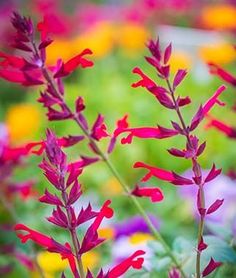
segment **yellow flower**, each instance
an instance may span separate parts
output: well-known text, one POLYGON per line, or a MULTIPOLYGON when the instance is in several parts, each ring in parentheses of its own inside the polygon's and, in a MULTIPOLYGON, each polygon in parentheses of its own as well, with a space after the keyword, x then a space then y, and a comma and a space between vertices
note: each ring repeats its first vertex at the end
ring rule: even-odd
POLYGON ((149 34, 145 27, 139 24, 131 23, 127 23, 120 26, 117 26, 116 38, 118 45, 122 47, 124 51, 126 51, 132 54, 144 49, 145 48, 145 44, 148 38, 149 34))
POLYGON ((47 56, 46 54, 47 59, 47 63, 48 65, 52 65, 55 64, 58 59, 62 59, 64 61, 68 60, 74 56, 74 55, 79 54, 79 52, 75 53, 72 39, 68 39, 68 40, 58 38, 54 38, 54 39, 53 43, 46 48, 46 50, 47 56))
POLYGON ((48 251, 42 251, 44 252, 40 252, 37 258, 37 260, 39 265, 45 273, 53 274, 57 272, 61 272, 65 270, 68 266, 68 261, 66 260, 62 260, 60 255, 56 253, 46 252, 48 251))
MULTIPOLYGON (((41 275, 37 272, 31 272, 31 273, 30 277, 33 278, 41 278, 41 275)), ((44 278, 56 278, 54 277, 56 276, 49 273, 45 273, 44 271, 44 278)))
POLYGON ((175 51, 172 53, 169 63, 170 61, 170 69, 172 73, 174 73, 179 69, 190 69, 192 64, 192 60, 190 55, 187 53, 183 51, 177 51, 179 50, 175 51))
POLYGON ((22 104, 18 104, 11 106, 7 112, 6 117, 6 124, 9 130, 10 139, 12 143, 15 143, 24 142, 28 139, 32 139, 34 137, 34 133, 38 131, 40 127, 41 117, 40 111, 38 110, 37 106, 31 104, 23 103, 22 104))
POLYGON ((98 264, 100 260, 98 252, 91 250, 93 251, 86 252, 88 253, 83 254, 82 259, 82 263, 84 267, 84 269, 88 269, 87 268, 92 270, 93 269, 97 266, 98 266, 98 264))
POLYGON ((206 27, 216 29, 232 29, 236 27, 236 9, 233 5, 220 4, 216 5, 207 6, 203 9, 201 17, 202 21, 202 22, 206 27))
POLYGON ((113 24, 110 22, 102 21, 104 22, 99 22, 87 31, 76 38, 74 39, 73 43, 73 47, 79 48, 80 49, 89 48, 92 50, 95 57, 102 57, 110 53, 114 45, 114 41, 113 24))
POLYGON ((98 234, 99 238, 112 239, 114 238, 114 230, 112 228, 108 227, 104 228, 100 228, 98 231, 98 234))
POLYGON ((47 65, 54 64, 59 57, 64 61, 69 59, 78 54, 86 48, 90 48, 93 52, 93 57, 102 57, 108 54, 112 49, 114 45, 114 41, 113 24, 107 21, 99 22, 92 27, 76 37, 65 40, 57 38, 55 38, 53 43, 47 47, 47 65))
POLYGON ((229 44, 225 43, 220 43, 216 45, 214 45, 201 47, 199 50, 199 54, 202 59, 206 62, 212 62, 218 64, 223 64, 231 62, 236 59, 236 52, 233 46, 229 44))
POLYGON ((146 233, 143 233, 140 232, 136 233, 131 236, 130 235, 129 241, 132 245, 136 245, 141 243, 145 243, 146 242, 154 239, 150 234, 146 233))
POLYGON ((118 181, 114 178, 110 178, 104 185, 103 184, 102 191, 105 196, 111 196, 120 195, 123 191, 122 187, 118 181))

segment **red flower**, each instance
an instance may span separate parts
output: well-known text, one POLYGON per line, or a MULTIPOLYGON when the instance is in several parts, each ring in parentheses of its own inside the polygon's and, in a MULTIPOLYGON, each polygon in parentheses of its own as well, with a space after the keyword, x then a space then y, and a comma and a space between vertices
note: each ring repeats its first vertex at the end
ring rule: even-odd
POLYGON ((83 239, 80 250, 80 254, 86 253, 87 252, 91 249, 95 247, 105 240, 104 239, 100 239, 99 240, 97 231, 100 225, 104 218, 111 218, 113 215, 113 211, 109 206, 111 202, 110 200, 107 200, 102 207, 100 211, 97 215, 94 221, 88 229, 83 239))
POLYGON ((171 183, 175 185, 188 185, 193 184, 193 181, 190 179, 183 177, 179 175, 174 172, 172 172, 159 168, 148 165, 142 162, 136 162, 133 167, 136 168, 145 168, 149 170, 149 173, 144 176, 141 181, 145 182, 151 178, 153 176, 154 176, 159 179, 170 182, 171 183))
POLYGON ((204 104, 202 108, 203 108, 203 112, 204 116, 207 115, 207 114, 215 104, 219 104, 219 105, 223 106, 226 104, 218 100, 218 98, 221 94, 226 88, 224 85, 221 85, 216 91, 212 97, 204 104))
POLYGON ((57 78, 66 76, 72 73, 77 67, 81 66, 84 68, 93 66, 93 62, 86 59, 83 56, 92 54, 92 52, 90 49, 86 49, 81 52, 81 53, 67 61, 68 62, 63 63, 59 69, 54 76, 54 78, 57 78))
POLYGON ((133 89, 134 88, 139 87, 141 87, 139 86, 147 88, 154 87, 156 86, 155 82, 148 77, 148 76, 144 74, 140 68, 136 67, 137 68, 134 68, 132 72, 137 74, 141 76, 142 79, 141 80, 137 82, 132 84, 133 89))
POLYGON ((116 266, 108 272, 108 278, 115 278, 119 277, 125 273, 131 267, 135 269, 141 269, 144 261, 144 258, 139 256, 145 255, 144 254, 146 253, 142 250, 137 250, 135 253, 116 266))
POLYGON ((129 128, 128 125, 127 118, 127 114, 123 119, 118 121, 117 126, 113 134, 113 137, 117 138, 120 134, 125 133, 129 133, 128 136, 121 139, 121 143, 124 144, 130 144, 132 141, 133 137, 143 138, 147 138, 162 139, 174 136, 178 134, 179 133, 175 130, 164 128, 160 126, 156 127, 147 127, 129 128))
POLYGON ((158 202, 162 201, 164 197, 162 192, 159 188, 145 187, 139 187, 137 184, 133 191, 132 189, 132 191, 131 194, 138 197, 146 197, 150 198, 152 202, 158 202))
POLYGON ((117 136, 122 133, 129 132, 129 135, 121 140, 121 143, 124 144, 128 143, 129 145, 132 141, 133 137, 143 138, 148 139, 146 138, 162 139, 174 136, 178 134, 178 132, 174 130, 168 129, 164 129, 160 127, 139 127, 137 128, 129 128, 122 130, 117 130, 116 134, 117 136))
POLYGON ((236 77, 234 76, 230 73, 226 71, 217 65, 213 63, 210 63, 208 64, 210 68, 210 73, 211 73, 220 77, 220 78, 234 86, 236 86, 236 77))
POLYGON ((152 176, 154 176, 162 180, 169 181, 169 182, 174 181, 174 176, 172 172, 159 168, 148 165, 142 162, 136 162, 133 167, 136 168, 144 168, 150 171, 142 178, 143 183, 149 180, 152 176))
POLYGON ((232 127, 223 122, 216 119, 211 116, 207 115, 209 116, 207 117, 209 120, 206 126, 206 128, 214 127, 215 128, 219 131, 221 132, 227 136, 231 138, 236 138, 236 130, 232 127))
POLYGON ((17 231, 24 231, 29 233, 27 234, 18 233, 17 235, 21 240, 22 243, 26 243, 29 239, 33 241, 37 244, 45 248, 50 252, 58 253, 60 254, 62 259, 67 259, 69 262, 72 272, 74 273, 75 277, 78 277, 77 268, 76 270, 76 265, 73 253, 72 253, 70 245, 67 243, 64 245, 62 245, 50 237, 47 236, 37 231, 33 230, 22 224, 16 224, 14 228, 17 231))
POLYGON ((0 62, 0 66, 4 68, 6 68, 10 66, 14 68, 22 69, 22 68, 28 64, 29 64, 24 58, 16 56, 10 55, 7 54, 0 51, 0 58, 3 58, 3 61, 0 62))

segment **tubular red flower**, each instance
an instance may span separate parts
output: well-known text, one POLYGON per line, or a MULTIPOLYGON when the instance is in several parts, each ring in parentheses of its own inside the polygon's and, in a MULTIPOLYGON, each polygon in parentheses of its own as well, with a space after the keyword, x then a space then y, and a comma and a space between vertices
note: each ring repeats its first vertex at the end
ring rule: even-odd
POLYGON ((223 85, 219 87, 214 94, 203 106, 203 108, 202 106, 204 116, 207 115, 207 114, 215 104, 218 104, 222 106, 226 104, 218 100, 218 98, 221 94, 221 93, 227 88, 223 85))
POLYGON ((159 188, 145 187, 139 187, 137 184, 136 187, 131 192, 132 195, 139 197, 146 197, 150 198, 152 202, 159 202, 163 200, 164 196, 162 192, 159 188))
POLYGON ((97 231, 100 225, 104 218, 111 218, 113 215, 113 211, 111 207, 110 209, 109 205, 111 204, 111 201, 110 200, 107 200, 103 205, 99 213, 95 219, 93 223, 90 228, 94 231, 97 231))
POLYGON ((213 118, 214 117, 208 115, 207 117, 209 120, 206 126, 206 128, 214 127, 215 128, 219 131, 226 135, 227 136, 231 138, 236 138, 236 130, 232 127, 223 122, 218 120, 219 119, 213 118))
POLYGON ((77 68, 80 66, 81 66, 84 68, 93 66, 93 62, 86 59, 82 56, 89 55, 90 55, 93 53, 90 49, 86 49, 81 52, 81 53, 62 64, 60 68, 54 76, 54 78, 57 78, 66 76, 70 74, 77 68))
POLYGON ((24 235, 24 234, 19 233, 17 234, 18 238, 20 238, 22 243, 26 243, 28 240, 32 240, 33 241, 39 245, 48 248, 54 248, 53 239, 41 233, 36 231, 29 228, 23 224, 16 224, 14 228, 14 230, 19 231, 24 231, 29 233, 24 235))
POLYGON ((132 84, 132 87, 135 88, 140 86, 143 87, 148 88, 156 86, 155 82, 151 80, 148 76, 144 74, 140 68, 136 67, 137 68, 134 68, 132 72, 137 74, 141 76, 142 79, 141 80, 137 82, 132 84))
POLYGON ((230 73, 224 70, 224 69, 213 63, 210 63, 208 64, 210 68, 210 73, 211 73, 218 76, 225 81, 234 86, 236 86, 236 77, 234 76, 230 73))
POLYGON ((121 143, 124 144, 130 144, 132 141, 133 137, 144 138, 146 139, 147 138, 162 139, 174 136, 178 134, 179 133, 175 130, 169 129, 164 129, 157 127, 140 127, 136 128, 120 128, 116 129, 114 133, 115 137, 119 136, 122 133, 127 133, 128 131, 129 135, 128 136, 121 139, 121 143))
POLYGON ((0 51, 0 58, 3 58, 3 61, 0 62, 0 66, 4 68, 8 68, 10 66, 14 68, 22 69, 27 63, 27 62, 24 58, 16 56, 6 54, 6 53, 0 51))
POLYGON ((115 278, 119 277, 125 273, 131 267, 135 269, 141 269, 144 261, 144 258, 139 256, 142 256, 146 253, 142 250, 137 250, 135 253, 125 260, 116 266, 108 272, 108 277, 111 278, 115 278))
POLYGON ((169 171, 159 168, 151 166, 142 162, 136 162, 133 167, 136 168, 144 168, 150 171, 149 172, 149 173, 145 175, 142 179, 143 182, 145 182, 149 180, 152 176, 154 176, 162 180, 168 181, 171 182, 175 180, 173 173, 169 171))
POLYGON ((14 228, 14 230, 19 231, 24 231, 29 233, 24 235, 25 234, 19 233, 17 234, 18 238, 20 238, 22 243, 26 243, 29 239, 33 241, 37 244, 45 248, 50 252, 58 253, 61 255, 61 259, 67 259, 70 265, 72 271, 75 277, 79 277, 78 274, 76 267, 75 259, 70 246, 67 242, 64 246, 52 239, 52 238, 45 235, 37 231, 33 230, 29 228, 23 224, 16 224, 14 228))

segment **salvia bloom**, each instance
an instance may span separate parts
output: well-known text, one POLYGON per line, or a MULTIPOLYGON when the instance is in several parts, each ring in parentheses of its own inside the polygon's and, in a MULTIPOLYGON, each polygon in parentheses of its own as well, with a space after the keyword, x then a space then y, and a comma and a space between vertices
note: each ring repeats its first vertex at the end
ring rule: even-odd
MULTIPOLYGON (((59 143, 64 147, 68 147, 78 143, 87 138, 89 149, 93 152, 93 156, 81 156, 79 160, 70 164, 69 167, 84 167, 100 160, 107 161, 106 155, 98 147, 97 142, 108 136, 110 139, 107 148, 107 155, 112 152, 119 136, 122 136, 121 141, 122 144, 131 144, 133 137, 162 139, 178 135, 178 130, 161 127, 162 126, 129 128, 127 115, 117 121, 115 129, 110 134, 104 121, 104 116, 99 114, 90 128, 84 113, 85 107, 84 99, 80 96, 75 100, 74 111, 69 107, 65 101, 65 94, 63 82, 63 78, 71 74, 78 68, 85 68, 93 66, 93 62, 87 59, 87 55, 92 55, 92 50, 86 49, 66 62, 59 59, 55 65, 47 66, 46 48, 54 42, 49 38, 52 22, 49 20, 45 20, 37 24, 37 30, 40 34, 40 40, 37 44, 35 41, 35 30, 31 20, 14 13, 12 19, 12 23, 17 32, 15 38, 15 42, 14 47, 24 52, 24 55, 20 56, 9 55, 1 51, 0 56, 2 60, 0 64, 0 77, 11 82, 18 83, 25 86, 43 85, 44 89, 40 91, 40 96, 38 100, 47 110, 47 116, 50 121, 67 120, 73 120, 80 126, 83 135, 70 136, 59 139, 59 143)), ((44 142, 35 142, 21 148, 18 153, 14 152, 7 153, 7 156, 14 155, 25 155, 33 153, 38 155, 42 154, 45 147, 44 142)), ((163 199, 160 189, 147 188, 141 190, 128 192, 137 197, 145 197, 150 198, 153 203, 163 199)), ((190 99, 180 100, 181 105, 190 99)))
MULTIPOLYGON (((139 161, 134 164, 134 168, 143 168, 149 172, 140 181, 147 182, 150 178, 154 177, 177 186, 186 186, 195 185, 197 193, 195 197, 199 215, 200 215, 199 234, 197 242, 196 273, 196 278, 205 277, 221 264, 212 259, 203 271, 200 267, 201 254, 208 246, 204 243, 203 230, 203 226, 206 215, 211 214, 220 208, 224 200, 220 199, 215 200, 207 207, 205 206, 204 189, 207 183, 215 179, 222 171, 216 168, 214 164, 209 172, 203 176, 201 167, 198 161, 198 157, 203 153, 206 146, 206 142, 200 143, 198 137, 193 133, 204 118, 209 117, 209 113, 216 104, 223 106, 224 104, 220 99, 221 94, 226 90, 224 85, 220 86, 212 96, 204 104, 200 106, 188 125, 186 124, 181 111, 182 107, 190 104, 192 100, 188 97, 181 97, 177 95, 177 89, 186 76, 187 72, 183 69, 179 69, 171 82, 170 77, 170 69, 169 60, 171 56, 172 47, 170 43, 163 52, 160 47, 159 40, 155 41, 151 40, 147 46, 150 52, 151 56, 145 59, 155 70, 158 76, 165 81, 166 87, 161 86, 145 74, 140 68, 136 67, 132 72, 140 76, 140 80, 132 84, 133 88, 141 87, 145 88, 150 93, 151 93, 160 104, 168 109, 176 111, 180 123, 171 121, 172 128, 161 127, 160 134, 164 134, 162 138, 181 135, 186 138, 186 145, 184 149, 171 148, 167 151, 173 156, 188 159, 192 162, 192 174, 187 177, 178 174, 171 170, 162 169, 139 161)), ((142 190, 137 186, 132 193, 137 195, 142 193, 151 197, 153 202, 157 197, 158 191, 154 192, 147 188, 142 190)), ((169 277, 179 277, 178 272, 174 269, 169 273, 169 277)), ((144 128, 139 132, 145 134, 146 129, 144 128)), ((132 136, 132 128, 129 128, 130 136, 132 136)), ((143 138, 138 133, 138 137, 143 138)))
POLYGON ((83 167, 69 167, 66 154, 61 149, 59 142, 51 131, 47 130, 47 139, 44 141, 45 147, 46 157, 40 165, 47 179, 58 191, 59 195, 53 194, 46 188, 44 195, 39 198, 39 202, 54 206, 52 215, 46 219, 51 223, 61 228, 66 229, 70 232, 73 246, 68 242, 60 243, 53 238, 40 232, 34 230, 23 224, 19 224, 15 225, 15 231, 23 244, 30 240, 45 248, 47 251, 60 254, 63 260, 68 260, 70 267, 74 277, 100 277, 116 278, 122 275, 130 268, 138 269, 142 268, 144 251, 138 250, 128 258, 105 273, 102 270, 95 276, 87 269, 85 275, 81 260, 82 255, 101 244, 105 240, 98 237, 98 230, 103 220, 113 217, 113 209, 110 207, 111 201, 107 200, 98 212, 93 210, 90 204, 85 208, 81 208, 77 215, 74 209, 74 205, 78 200, 82 194, 81 186, 78 181, 78 177, 82 174, 83 167), (91 223, 84 234, 83 238, 80 242, 77 235, 77 229, 83 224, 91 220, 91 223))
MULTIPOLYGON (((128 186, 119 177, 107 157, 113 150, 119 136, 122 144, 131 144, 134 137, 145 139, 163 139, 175 136, 185 136, 186 144, 183 149, 172 148, 167 151, 173 156, 186 159, 192 162, 192 173, 190 177, 181 176, 170 169, 162 169, 140 161, 134 163, 134 168, 144 168, 147 172, 140 182, 147 182, 150 178, 155 177, 177 186, 184 186, 195 185, 197 189, 196 202, 200 219, 198 237, 196 248, 196 278, 205 277, 221 265, 212 258, 206 267, 201 270, 201 254, 207 247, 204 241, 203 228, 206 215, 214 213, 223 203, 223 199, 215 199, 209 207, 205 207, 204 190, 207 183, 213 180, 220 174, 221 170, 216 168, 214 164, 209 172, 203 176, 201 167, 197 159, 204 151, 206 143, 200 141, 194 133, 201 122, 208 117, 210 112, 216 105, 224 105, 220 98, 226 87, 221 85, 212 96, 202 106, 201 104, 191 120, 187 125, 182 115, 182 108, 192 103, 190 97, 184 97, 178 96, 176 91, 187 75, 187 71, 183 69, 178 70, 171 82, 170 77, 170 67, 169 62, 172 50, 171 43, 162 52, 158 41, 151 40, 148 45, 151 57, 146 57, 146 61, 153 67, 159 78, 164 80, 167 86, 162 86, 147 76, 140 68, 136 67, 133 72, 141 78, 131 86, 134 88, 143 87, 165 108, 177 113, 179 122, 172 121, 170 127, 155 126, 145 127, 130 127, 127 120, 127 115, 117 121, 115 129, 110 133, 107 129, 103 115, 99 114, 90 127, 84 113, 85 108, 84 99, 80 96, 76 99, 73 110, 68 106, 65 100, 65 93, 63 83, 63 79, 74 72, 78 68, 85 68, 90 67, 94 64, 86 57, 92 54, 92 50, 87 49, 65 61, 58 60, 56 64, 48 66, 45 48, 53 42, 50 38, 50 20, 44 21, 38 24, 37 29, 40 34, 40 41, 36 44, 35 37, 35 30, 31 20, 14 13, 12 23, 16 30, 14 47, 26 53, 21 56, 17 56, 0 53, 0 77, 6 80, 26 86, 42 85, 39 100, 47 110, 47 116, 50 121, 72 120, 77 123, 83 134, 61 140, 56 138, 52 132, 48 131, 46 141, 38 142, 28 145, 26 154, 31 153, 41 154, 45 150, 47 159, 44 159, 40 166, 49 182, 57 189, 60 195, 56 195, 46 190, 40 201, 55 207, 48 221, 70 232, 72 243, 60 243, 48 236, 21 224, 15 226, 22 243, 31 240, 45 248, 50 252, 60 253, 62 259, 68 260, 74 277, 94 277, 89 270, 84 270, 81 261, 81 256, 97 246, 105 240, 98 237, 98 230, 103 220, 112 217, 113 213, 108 199, 99 211, 94 211, 91 205, 81 209, 79 213, 75 214, 74 205, 82 194, 81 187, 78 181, 84 167, 101 160, 105 162, 111 171, 117 178, 136 206, 143 215, 156 238, 161 239, 165 243, 138 202, 136 197, 147 197, 153 202, 163 201, 163 194, 159 188, 137 184, 133 190, 129 190, 128 186), (87 139, 88 147, 93 153, 93 157, 81 156, 78 161, 69 163, 65 154, 61 149, 75 144, 87 139), (91 223, 80 241, 77 236, 77 228, 84 223, 89 221, 91 223), (97 143, 106 137, 110 138, 106 153, 102 152, 97 143)), ((129 257, 106 273, 102 269, 95 277, 118 277, 122 275, 130 268, 138 269, 142 268, 144 251, 138 250, 129 257)), ((186 277, 174 255, 170 253, 168 246, 164 244, 167 253, 179 271, 172 269, 169 277, 178 277, 180 271, 182 276, 186 277)))

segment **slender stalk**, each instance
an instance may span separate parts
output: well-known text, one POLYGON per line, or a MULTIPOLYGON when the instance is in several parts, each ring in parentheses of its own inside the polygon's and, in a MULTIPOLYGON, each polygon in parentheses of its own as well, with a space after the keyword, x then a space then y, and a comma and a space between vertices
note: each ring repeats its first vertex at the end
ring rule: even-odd
MULTIPOLYGON (((199 245, 203 235, 204 223, 205 218, 203 214, 200 219, 198 230, 198 245, 199 245)), ((201 260, 201 252, 197 250, 196 265, 196 272, 197 278, 201 278, 201 264, 200 266, 201 260)), ((204 208, 205 208, 205 200, 203 186, 201 186, 199 187, 200 191, 200 197, 201 207, 204 208)))
MULTIPOLYGON (((10 204, 5 198, 1 192, 0 195, 0 201, 5 209, 9 214, 9 215, 12 219, 15 224, 20 222, 20 220, 17 215, 16 211, 14 209, 10 204)), ((46 278, 44 274, 44 272, 38 263, 37 258, 36 252, 34 248, 33 244, 29 244, 30 250, 32 254, 32 259, 36 269, 38 273, 41 278, 46 278)))
MULTIPOLYGON (((57 89, 57 85, 55 83, 53 79, 50 75, 46 67, 44 65, 42 68, 42 73, 47 82, 52 86, 55 92, 57 92, 58 97, 60 97, 60 100, 64 103, 64 107, 70 114, 74 115, 73 119, 78 125, 82 131, 94 148, 98 154, 102 159, 105 163, 111 172, 121 185, 126 193, 130 194, 130 191, 129 187, 120 175, 112 163, 99 147, 96 142, 90 135, 86 129, 82 126, 76 114, 75 115, 64 101, 62 97, 59 93, 57 89)), ((133 203, 139 212, 143 217, 145 221, 156 240, 159 240, 162 244, 165 249, 166 252, 171 259, 175 266, 179 269, 181 273, 183 278, 187 278, 184 272, 178 262, 174 254, 172 253, 170 248, 164 239, 152 223, 149 217, 140 203, 137 199, 137 198, 131 195, 130 196, 130 198, 133 203)))
POLYGON ((66 192, 64 191, 62 191, 62 197, 64 201, 67 215, 69 222, 70 227, 69 230, 73 244, 74 247, 74 251, 78 267, 79 271, 80 278, 85 278, 85 274, 81 258, 79 255, 79 243, 76 230, 71 224, 72 220, 71 222, 72 218, 70 208, 66 205, 68 200, 68 197, 66 192))
MULTIPOLYGON (((167 85, 174 104, 175 105, 175 109, 181 124, 184 131, 184 134, 189 145, 192 146, 192 143, 190 139, 190 134, 189 130, 186 125, 180 110, 174 93, 175 93, 170 83, 169 79, 166 79, 167 85)), ((201 251, 198 250, 198 247, 201 241, 203 234, 204 227, 205 217, 204 215, 200 215, 200 220, 198 228, 197 244, 196 271, 196 278, 201 278, 201 251)), ((201 168, 198 162, 197 157, 193 157, 192 160, 192 168, 195 175, 196 176, 201 178, 202 174, 201 168)), ((199 187, 200 201, 200 205, 202 209, 205 209, 205 200, 204 187, 203 189, 204 182, 203 184, 202 180, 200 184, 195 184, 199 187)))

